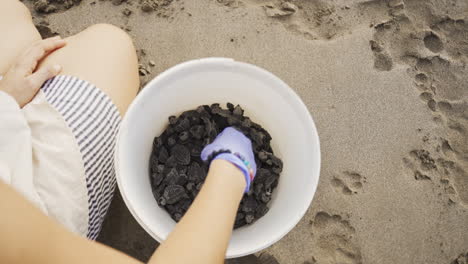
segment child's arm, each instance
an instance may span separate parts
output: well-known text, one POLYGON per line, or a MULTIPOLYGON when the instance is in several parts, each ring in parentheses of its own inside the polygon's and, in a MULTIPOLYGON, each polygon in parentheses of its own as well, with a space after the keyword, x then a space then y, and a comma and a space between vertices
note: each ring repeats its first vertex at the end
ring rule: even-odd
POLYGON ((151 259, 150 264, 163 263, 180 264, 184 263, 201 264, 219 264, 224 263, 225 254, 231 235, 238 207, 244 192, 248 190, 256 172, 256 166, 251 141, 238 130, 228 127, 210 144, 204 148, 201 154, 201 158, 208 162, 212 159, 208 175, 202 188, 192 205, 165 242, 161 245, 151 259))
MULTIPOLYGON (((237 210, 244 192, 254 177, 256 168, 250 141, 239 132, 231 129, 227 129, 217 137, 214 143, 207 146, 202 153, 202 159, 207 160, 210 155, 217 152, 221 148, 230 151, 234 154, 219 154, 211 163, 208 175, 203 186, 192 205, 165 242, 156 251, 150 261, 151 264, 158 264, 197 263, 208 264, 223 263, 230 238, 237 210), (242 161, 233 153, 239 154, 246 159, 242 161)), ((42 263, 53 264, 66 263, 70 264, 87 263, 108 263, 117 264, 140 263, 126 255, 99 243, 89 241, 70 232, 51 220, 7 185, 0 180, 0 237, 0 263, 42 263)))
POLYGON ((68 231, 47 217, 18 193, 0 180, 0 263, 31 263, 46 264, 65 263, 72 264, 91 263, 134 264, 141 263, 122 253, 101 244, 89 241, 68 231))
MULTIPOLYGON (((124 254, 99 243, 89 241, 64 229, 41 212, 6 184, 0 181, 0 244, 0 263, 45 263, 49 264, 60 263, 76 264, 80 263, 109 263, 118 264, 141 263, 124 254)), ((189 210, 166 241, 161 245, 151 259, 150 263, 201 263, 205 264, 214 263, 223 263, 228 242, 230 238, 237 209, 245 188, 245 182, 243 174, 232 164, 223 160, 215 160, 210 167, 209 174, 202 189, 189 210)))
POLYGON ((181 264, 191 263, 192 264, 205 264, 224 263, 225 254, 231 235, 237 210, 245 188, 246 184, 243 173, 236 167, 227 161, 221 160, 214 160, 210 167, 209 173, 201 190, 192 205, 165 242, 161 245, 151 259, 149 263, 154 264, 162 263, 181 264))

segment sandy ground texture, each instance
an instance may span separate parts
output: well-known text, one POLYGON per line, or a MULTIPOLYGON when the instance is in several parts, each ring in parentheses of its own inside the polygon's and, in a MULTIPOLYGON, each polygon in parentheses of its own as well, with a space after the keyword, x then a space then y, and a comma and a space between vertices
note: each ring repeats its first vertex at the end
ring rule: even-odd
MULTIPOLYGON (((303 99, 313 116, 320 134, 323 160, 320 181, 313 203, 300 223, 282 240, 260 253, 230 262, 235 263, 327 264, 332 263, 415 263, 468 264, 468 0, 309 0, 271 1, 249 0, 82 0, 24 0, 33 12, 35 22, 43 34, 69 36, 95 23, 111 23, 127 31, 133 38, 139 51, 141 77, 143 84, 173 65, 191 59, 212 56, 230 57, 264 67, 286 81, 303 99)), ((113 204, 100 240, 144 261, 157 244, 134 222, 118 195, 113 204)))

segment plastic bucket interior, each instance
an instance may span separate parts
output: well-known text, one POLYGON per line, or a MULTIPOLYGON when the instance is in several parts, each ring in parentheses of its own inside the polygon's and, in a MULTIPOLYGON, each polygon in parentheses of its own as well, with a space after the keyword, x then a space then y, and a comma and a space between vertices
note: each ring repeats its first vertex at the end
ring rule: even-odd
POLYGON ((241 105, 245 110, 245 115, 263 126, 272 136, 272 149, 284 161, 284 168, 277 188, 269 205, 270 209, 266 215, 251 225, 234 230, 226 255, 227 258, 238 257, 254 253, 271 245, 288 233, 301 219, 310 205, 318 183, 320 168, 320 153, 319 138, 312 118, 303 102, 289 86, 273 74, 259 67, 225 58, 206 58, 185 62, 175 66, 162 73, 147 84, 130 106, 121 124, 115 155, 115 160, 118 185, 125 203, 134 217, 145 230, 158 241, 163 242, 176 224, 170 217, 167 212, 158 206, 152 193, 149 176, 149 161, 154 137, 160 135, 168 123, 167 118, 204 104, 219 103, 224 106, 228 102, 241 105))

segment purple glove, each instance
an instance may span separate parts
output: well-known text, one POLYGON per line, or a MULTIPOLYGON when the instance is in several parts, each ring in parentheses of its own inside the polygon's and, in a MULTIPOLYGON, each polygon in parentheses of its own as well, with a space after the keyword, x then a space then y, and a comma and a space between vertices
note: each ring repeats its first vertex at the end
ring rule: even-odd
POLYGON ((201 155, 202 160, 207 161, 210 157, 213 160, 218 159, 222 159, 231 163, 240 169, 243 173, 245 177, 247 185, 245 191, 247 193, 256 174, 257 169, 250 139, 248 138, 241 132, 232 127, 227 127, 219 134, 213 142, 205 147, 202 152, 201 155), (215 157, 211 157, 212 155, 216 155, 215 157))

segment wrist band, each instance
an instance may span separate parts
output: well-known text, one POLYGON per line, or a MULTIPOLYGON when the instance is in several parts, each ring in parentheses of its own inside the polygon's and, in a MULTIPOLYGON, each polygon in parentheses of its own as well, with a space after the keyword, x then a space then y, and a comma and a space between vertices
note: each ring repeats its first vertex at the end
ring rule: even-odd
POLYGON ((232 154, 237 157, 244 163, 247 168, 249 176, 250 182, 253 181, 254 177, 254 172, 252 167, 248 161, 239 153, 236 152, 232 154))

